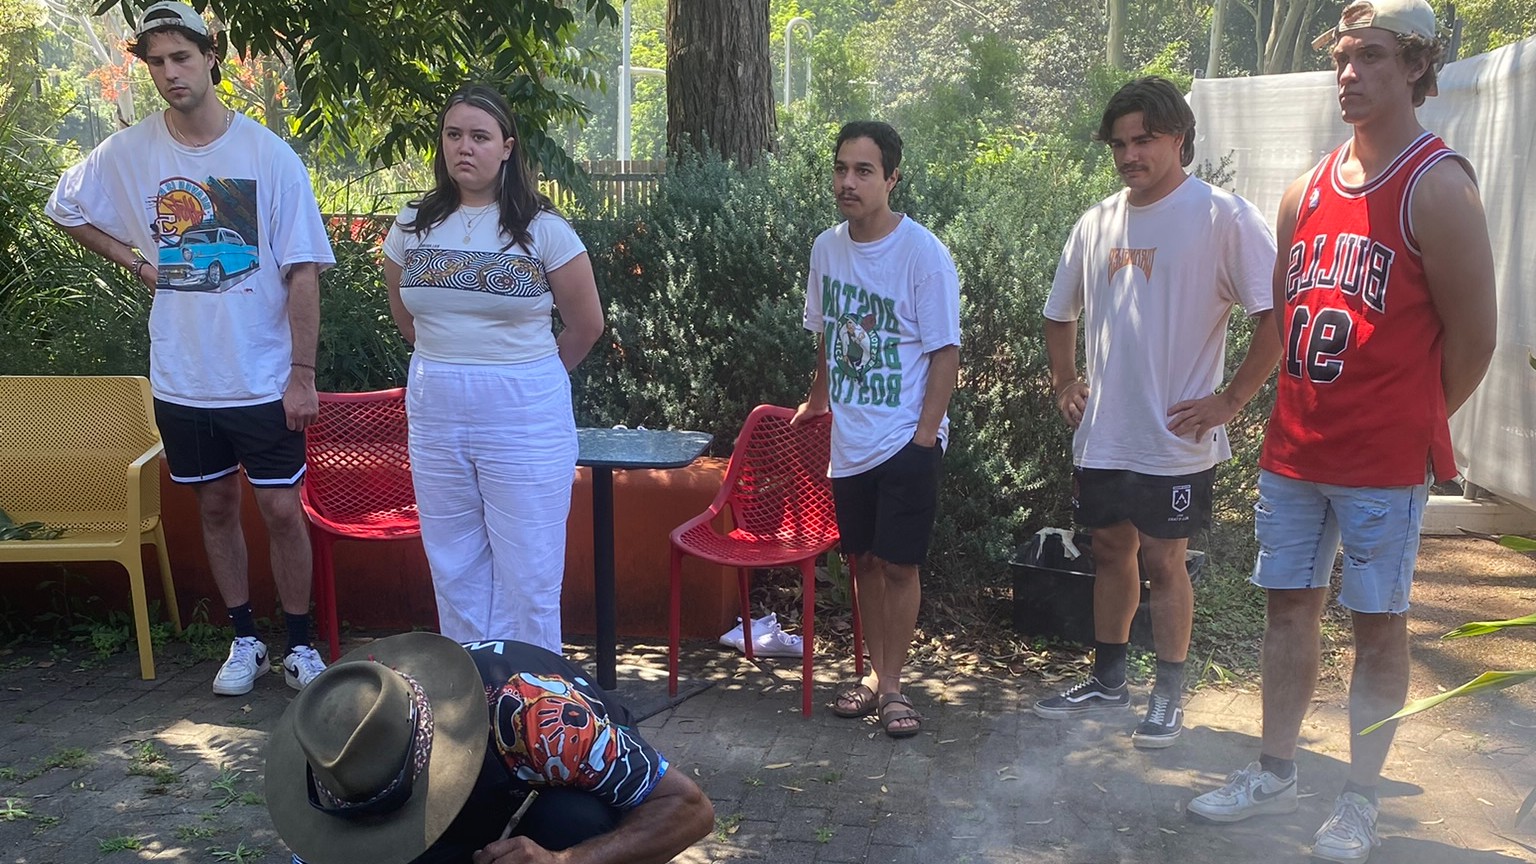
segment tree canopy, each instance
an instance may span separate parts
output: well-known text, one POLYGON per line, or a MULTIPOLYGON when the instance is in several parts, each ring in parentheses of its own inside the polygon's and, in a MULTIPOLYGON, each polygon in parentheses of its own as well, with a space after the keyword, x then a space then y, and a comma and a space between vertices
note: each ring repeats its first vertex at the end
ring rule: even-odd
MULTIPOLYGON (((374 3, 367 0, 293 0, 281 4, 265 0, 218 0, 193 3, 211 11, 224 25, 229 46, 242 55, 271 55, 290 65, 296 86, 295 122, 300 137, 324 137, 365 151, 368 160, 385 165, 435 145, 435 119, 446 94, 464 83, 476 80, 498 86, 519 114, 524 144, 547 173, 565 178, 576 174, 575 164, 544 130, 584 118, 588 109, 572 90, 595 89, 602 84, 590 52, 575 48, 572 41, 581 23, 615 25, 618 16, 612 0, 420 0, 374 3), (371 140, 359 132, 366 126, 384 130, 371 140)), ((147 3, 137 0, 105 0, 97 14, 118 6, 132 22, 147 3)))

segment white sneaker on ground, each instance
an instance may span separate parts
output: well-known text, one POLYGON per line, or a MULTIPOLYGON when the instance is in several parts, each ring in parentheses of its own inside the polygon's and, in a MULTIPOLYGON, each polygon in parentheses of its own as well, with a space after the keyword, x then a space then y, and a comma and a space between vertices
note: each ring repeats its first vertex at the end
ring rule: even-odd
POLYGON ((1299 805, 1295 773, 1287 781, 1262 768, 1260 762, 1253 762, 1243 769, 1229 776, 1225 786, 1194 798, 1186 808, 1187 813, 1214 822, 1236 822, 1256 815, 1291 813, 1296 811, 1299 805))
POLYGON ((284 679, 288 686, 295 690, 301 690, 323 671, 326 667, 318 652, 310 646, 302 645, 294 648, 286 655, 283 661, 284 679))
POLYGON ((255 636, 237 637, 232 643, 228 657, 217 673, 213 685, 213 692, 218 695, 233 696, 243 695, 251 691, 258 677, 270 671, 267 646, 255 636))
MULTIPOLYGON (((762 618, 753 620, 752 628, 754 655, 766 657, 803 657, 803 637, 785 633, 777 622, 776 613, 771 612, 762 618)), ((720 637, 719 644, 744 652, 744 638, 743 629, 738 618, 738 624, 720 637)))
POLYGON ((1317 832, 1312 852, 1314 858, 1338 862, 1353 862, 1366 861, 1379 843, 1376 827, 1379 807, 1357 793, 1347 792, 1338 797, 1332 816, 1317 832))

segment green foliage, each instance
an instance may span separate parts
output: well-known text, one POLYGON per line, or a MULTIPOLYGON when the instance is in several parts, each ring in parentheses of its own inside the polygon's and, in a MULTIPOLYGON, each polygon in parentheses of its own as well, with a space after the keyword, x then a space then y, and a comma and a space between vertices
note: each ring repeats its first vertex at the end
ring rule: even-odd
POLYGON ((16 524, 6 512, 0 509, 0 541, 17 540, 46 540, 55 539, 62 535, 64 529, 50 528, 41 522, 35 521, 16 524))
MULTIPOLYGON (((576 177, 579 169, 545 131, 586 116, 580 99, 554 88, 555 82, 592 90, 600 84, 591 53, 576 50, 571 44, 581 18, 612 25, 618 18, 611 0, 582 0, 578 4, 551 0, 481 0, 464 4, 441 0, 386 6, 332 3, 319 0, 273 3, 262 0, 215 0, 213 9, 228 27, 228 42, 242 55, 274 55, 290 62, 297 91, 295 122, 299 135, 312 139, 323 134, 344 148, 366 141, 369 160, 385 165, 435 145, 435 119, 448 92, 469 81, 486 81, 501 89, 519 114, 524 144, 548 173, 564 178, 576 177), (364 129, 383 129, 382 137, 371 138, 364 129)), ((135 21, 142 0, 104 0, 97 12, 119 5, 135 21)))
POLYGON ((803 397, 814 354, 814 341, 800 326, 810 245, 817 232, 833 222, 824 153, 791 144, 741 173, 710 154, 676 161, 650 203, 629 206, 609 220, 576 219, 576 226, 590 251, 609 326, 605 339, 575 374, 578 421, 585 425, 624 424, 698 429, 714 433, 718 447, 728 448, 750 408, 760 403, 796 404, 803 397))
POLYGON ((404 385, 407 350, 391 318, 382 270, 381 239, 392 219, 384 218, 333 219, 330 228, 332 247, 338 264, 322 276, 320 337, 316 378, 319 390, 338 392, 366 391, 404 385))

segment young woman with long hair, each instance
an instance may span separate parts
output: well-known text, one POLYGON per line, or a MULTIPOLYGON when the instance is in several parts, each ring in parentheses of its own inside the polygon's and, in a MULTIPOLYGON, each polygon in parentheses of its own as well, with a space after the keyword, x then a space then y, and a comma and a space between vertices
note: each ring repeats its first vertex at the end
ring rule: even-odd
POLYGON ((458 641, 511 638, 561 652, 560 607, 566 528, 577 450, 569 374, 604 331, 604 320, 588 254, 572 227, 536 187, 508 102, 492 87, 470 84, 451 95, 440 117, 434 189, 402 210, 384 242, 384 267, 392 314, 405 340, 413 345, 407 392, 411 460, 424 544, 434 580, 441 633, 458 641), (564 324, 557 337, 552 326, 552 309, 564 324))

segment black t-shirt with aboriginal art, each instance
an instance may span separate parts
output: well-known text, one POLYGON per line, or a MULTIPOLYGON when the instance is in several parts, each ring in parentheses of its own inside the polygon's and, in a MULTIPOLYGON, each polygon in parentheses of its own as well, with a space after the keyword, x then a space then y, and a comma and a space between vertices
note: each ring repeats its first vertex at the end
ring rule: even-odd
POLYGON ((630 710, 595 685, 582 668, 543 648, 516 641, 485 641, 464 644, 475 661, 485 684, 489 715, 489 746, 472 794, 444 835, 412 864, 468 864, 474 852, 495 841, 529 790, 561 788, 585 794, 560 799, 560 807, 542 807, 544 797, 528 811, 517 832, 539 839, 529 824, 540 812, 582 823, 564 831, 553 825, 553 835, 590 830, 590 824, 616 823, 622 813, 643 803, 669 768, 669 763, 633 730, 630 710))

